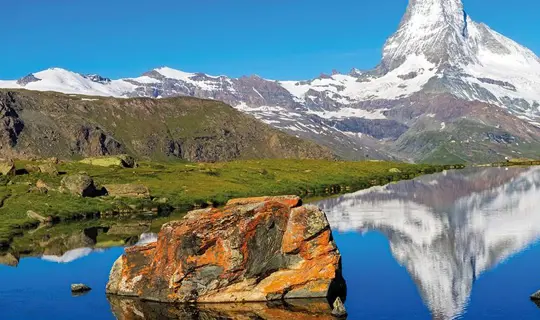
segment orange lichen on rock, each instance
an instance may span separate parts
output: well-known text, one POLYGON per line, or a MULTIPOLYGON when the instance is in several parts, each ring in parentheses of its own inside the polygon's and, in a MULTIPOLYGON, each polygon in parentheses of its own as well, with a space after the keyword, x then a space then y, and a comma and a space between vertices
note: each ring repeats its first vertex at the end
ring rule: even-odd
POLYGON ((325 215, 319 208, 309 205, 301 206, 301 198, 293 196, 251 198, 231 200, 224 208, 199 210, 188 213, 183 220, 166 223, 159 233, 157 242, 145 246, 128 248, 125 253, 113 266, 107 288, 107 293, 138 297, 153 301, 172 302, 251 302, 297 298, 313 298, 326 297, 332 300, 336 297, 345 295, 345 284, 341 274, 341 257, 332 237, 331 231, 325 215))

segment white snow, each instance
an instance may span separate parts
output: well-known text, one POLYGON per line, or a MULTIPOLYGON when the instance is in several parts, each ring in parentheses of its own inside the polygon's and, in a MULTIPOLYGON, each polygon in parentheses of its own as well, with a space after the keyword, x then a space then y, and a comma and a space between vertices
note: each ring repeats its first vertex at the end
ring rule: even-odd
POLYGON ((394 99, 406 96, 419 91, 430 79, 436 75, 435 65, 427 60, 424 56, 413 55, 408 57, 406 61, 399 67, 384 76, 371 78, 366 82, 358 82, 358 78, 347 75, 337 74, 329 78, 311 80, 310 84, 297 81, 280 81, 279 83, 293 95, 297 101, 304 101, 309 90, 334 93, 340 96, 349 99, 343 99, 338 102, 345 104, 349 104, 360 101, 379 99, 394 99), (417 76, 410 79, 404 79, 399 77, 407 75, 412 72, 417 73, 417 76))
POLYGON ((160 83, 160 80, 147 76, 140 76, 142 77, 132 78, 128 78, 125 80, 131 80, 139 83, 148 84, 160 83))
POLYGON ((155 69, 155 71, 168 78, 185 81, 191 81, 191 79, 189 79, 197 74, 193 73, 190 73, 174 69, 167 67, 161 67, 163 68, 159 68, 155 69))
POLYGON ((318 111, 310 110, 306 112, 309 114, 314 114, 322 118, 331 119, 339 119, 353 117, 357 118, 372 119, 370 120, 379 119, 386 119, 383 113, 387 109, 380 109, 373 111, 369 111, 361 109, 345 107, 340 109, 339 111, 318 111))
POLYGON ((119 97, 134 90, 135 86, 123 80, 114 80, 106 84, 92 81, 84 77, 80 74, 59 68, 52 68, 33 74, 36 78, 40 79, 39 81, 31 82, 24 86, 20 86, 14 81, 4 81, 0 82, 0 87, 5 88, 22 88, 30 90, 43 91, 55 91, 70 94, 77 94, 103 96, 114 96, 119 97))
POLYGON ((446 127, 446 123, 445 122, 441 122, 440 126, 441 125, 440 131, 444 130, 446 127))

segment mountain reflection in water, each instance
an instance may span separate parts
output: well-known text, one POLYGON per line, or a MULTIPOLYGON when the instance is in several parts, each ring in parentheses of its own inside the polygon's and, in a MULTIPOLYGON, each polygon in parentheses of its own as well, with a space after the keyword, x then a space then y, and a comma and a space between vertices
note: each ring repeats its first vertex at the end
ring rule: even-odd
POLYGON ((379 231, 388 238, 394 258, 405 267, 415 282, 424 301, 436 319, 454 319, 465 311, 473 284, 482 273, 494 267, 511 256, 523 250, 540 238, 540 168, 493 168, 453 171, 366 190, 336 198, 324 200, 316 203, 324 208, 334 232, 365 231, 379 231))

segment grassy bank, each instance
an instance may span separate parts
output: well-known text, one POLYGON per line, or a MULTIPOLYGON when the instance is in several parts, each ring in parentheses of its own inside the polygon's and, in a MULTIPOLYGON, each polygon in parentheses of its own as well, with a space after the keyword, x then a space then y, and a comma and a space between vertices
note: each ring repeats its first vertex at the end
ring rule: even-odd
POLYGON ((45 174, 26 174, 23 169, 30 162, 24 161, 15 162, 19 173, 13 177, 2 177, 0 184, 0 197, 3 201, 0 210, 0 246, 9 244, 14 236, 26 229, 37 227, 40 222, 27 216, 27 211, 32 210, 43 216, 51 216, 57 221, 68 221, 84 218, 154 209, 173 208, 185 210, 200 206, 213 205, 221 205, 230 198, 263 195, 296 194, 303 196, 310 196, 352 191, 376 185, 415 177, 421 174, 437 172, 446 168, 442 166, 424 165, 384 162, 341 162, 318 160, 262 160, 258 161, 239 161, 211 164, 175 163, 158 163, 142 162, 137 168, 101 167, 75 162, 59 163, 58 168, 62 175, 52 176, 45 174), (45 194, 31 191, 36 182, 40 179, 56 190, 59 186, 63 175, 81 172, 82 170, 94 178, 96 185, 133 183, 146 185, 151 191, 152 199, 120 199, 107 196, 92 198, 83 198, 52 190, 45 194))

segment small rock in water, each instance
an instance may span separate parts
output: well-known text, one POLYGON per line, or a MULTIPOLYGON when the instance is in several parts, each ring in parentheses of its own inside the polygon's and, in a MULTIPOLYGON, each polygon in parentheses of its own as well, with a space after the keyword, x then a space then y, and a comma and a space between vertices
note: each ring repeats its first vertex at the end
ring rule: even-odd
POLYGON ((343 303, 341 300, 341 298, 337 297, 333 304, 333 306, 332 315, 339 318, 343 318, 347 317, 347 312, 343 303))
POLYGON ((71 288, 72 293, 81 293, 90 291, 91 289, 90 287, 84 284, 73 284, 72 283, 71 288))
POLYGON ((540 291, 538 291, 532 295, 531 296, 530 298, 533 300, 537 300, 540 301, 540 291))

